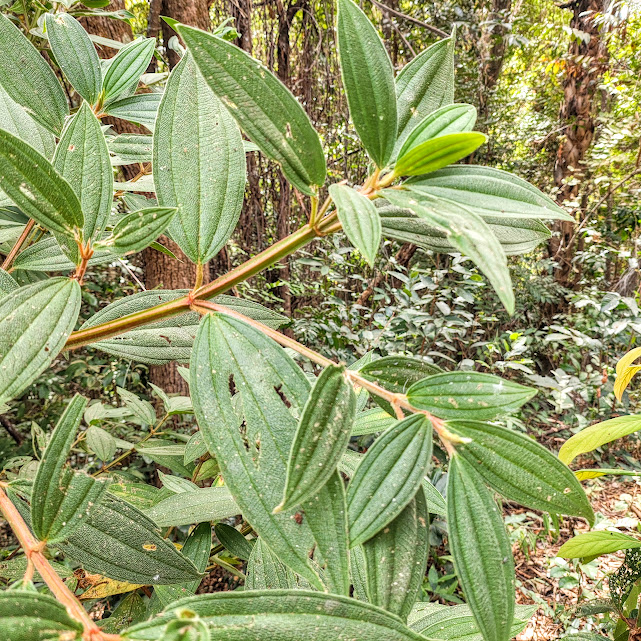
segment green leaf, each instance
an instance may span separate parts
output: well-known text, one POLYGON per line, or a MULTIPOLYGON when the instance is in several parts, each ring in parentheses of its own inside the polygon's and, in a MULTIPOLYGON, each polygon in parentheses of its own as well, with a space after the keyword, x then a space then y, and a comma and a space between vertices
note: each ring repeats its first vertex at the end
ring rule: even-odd
POLYGON ((206 263, 224 246, 238 222, 243 201, 246 176, 244 151, 241 134, 234 120, 203 79, 188 52, 171 74, 158 111, 154 139, 154 182, 159 205, 180 208, 170 227, 170 235, 193 263, 206 263))
POLYGON ((136 87, 140 77, 146 70, 152 57, 155 46, 155 38, 141 38, 133 41, 121 48, 111 62, 104 76, 102 103, 107 104, 117 99, 120 95, 131 87, 136 87))
MULTIPOLYGON (((34 272, 69 272, 75 268, 74 263, 65 255, 57 239, 49 236, 33 244, 18 254, 13 265, 14 270, 26 270, 34 272)), ((113 254, 104 249, 97 249, 92 257, 88 262, 89 267, 114 261, 113 254)))
POLYGON ((390 427, 397 419, 385 411, 378 409, 371 409, 357 414, 351 433, 352 436, 359 436, 372 434, 384 431, 390 427))
POLYGON ((104 230, 111 210, 113 195, 113 172, 105 139, 100 122, 93 113, 88 103, 84 101, 80 108, 65 129, 56 150, 53 162, 54 167, 71 186, 79 200, 84 218, 84 226, 83 230, 85 241, 100 234, 104 230))
POLYGON ((254 546, 235 528, 224 523, 217 523, 214 527, 214 531, 216 536, 222 545, 234 556, 243 560, 249 560, 254 546))
POLYGON ((82 638, 83 625, 69 616, 64 605, 60 603, 52 596, 29 590, 17 590, 13 589, 0 592, 0 634, 9 641, 38 641, 56 638, 71 640, 82 638))
POLYGON ((209 521, 218 521, 239 514, 241 511, 226 487, 208 487, 172 495, 145 510, 145 515, 153 521, 160 527, 189 525, 209 521))
POLYGON ((457 454, 479 473, 492 488, 510 500, 530 508, 547 512, 583 517, 593 524, 594 513, 582 488, 572 472, 560 461, 547 450, 531 438, 503 427, 475 421, 448 421, 448 429, 466 441, 456 446, 457 454))
POLYGON ((247 577, 245 583, 245 590, 269 590, 298 589, 304 586, 299 585, 300 581, 304 582, 305 589, 309 589, 309 584, 281 562, 278 558, 260 537, 252 549, 247 567, 247 577))
POLYGON ((632 549, 641 547, 641 542, 631 536, 616 532, 602 530, 600 531, 593 531, 578 535, 565 542, 558 551, 557 555, 563 558, 571 559, 574 558, 595 557, 615 552, 621 550, 632 549))
POLYGON ((53 543, 66 539, 81 525, 105 492, 107 486, 104 482, 80 473, 76 474, 65 465, 87 402, 82 396, 76 395, 69 404, 55 428, 38 468, 32 491, 31 518, 34 533, 39 540, 53 543))
POLYGON ((145 602, 141 596, 136 592, 132 592, 124 597, 119 603, 108 618, 100 620, 97 624, 103 632, 110 634, 117 634, 122 630, 137 622, 145 619, 146 607, 145 602))
POLYGON ((0 268, 0 297, 3 297, 19 289, 19 285, 9 273, 4 270, 0 268))
POLYGON ((409 134, 424 118, 444 105, 454 103, 454 35, 439 41, 422 52, 403 68, 396 79, 396 85, 398 116, 398 136, 397 149, 401 146, 409 134))
POLYGON ((111 237, 98 244, 109 248, 116 254, 122 255, 141 251, 165 231, 178 211, 178 208, 162 207, 149 207, 123 216, 114 227, 111 237))
MULTIPOLYGON (((108 353, 150 364, 157 365, 165 364, 173 361, 188 362, 200 319, 199 313, 191 312, 161 321, 94 344, 97 347, 108 353)), ((81 329, 92 327, 124 316, 151 308, 188 294, 188 290, 154 290, 142 292, 114 301, 84 323, 81 329)), ((286 317, 251 301, 228 295, 219 295, 211 301, 229 308, 275 329, 289 321, 286 317)))
POLYGON ((152 162, 153 142, 153 137, 149 135, 135 134, 125 134, 107 137, 107 143, 110 155, 110 160, 112 165, 117 166, 152 162))
POLYGON ((382 168, 386 165, 392 154, 396 140, 397 128, 397 112, 393 66, 384 45, 376 30, 363 11, 351 0, 338 0, 337 40, 342 79, 346 94, 350 112, 354 126, 365 148, 377 167, 382 168))
POLYGON ((146 425, 153 425, 156 420, 156 412, 150 402, 140 398, 136 395, 121 387, 117 387, 116 390, 123 403, 138 418, 146 425))
POLYGON ((0 121, 2 128, 27 143, 46 158, 52 158, 55 148, 55 138, 53 134, 30 116, 25 109, 12 99, 4 88, 0 86, 0 121))
MULTIPOLYGON (((363 377, 380 385, 388 391, 405 394, 411 385, 428 376, 440 372, 441 368, 437 366, 415 358, 400 356, 388 356, 369 362, 358 371, 363 377)), ((389 402, 374 394, 374 400, 390 415, 395 415, 394 410, 389 402)))
POLYGON ((341 458, 348 445, 356 407, 356 396, 352 386, 344 377, 345 367, 330 365, 324 369, 316 380, 305 405, 292 445, 288 462, 283 501, 274 510, 279 511, 288 510, 301 504, 323 487, 334 473, 341 458))
POLYGON ((468 132, 472 131, 477 118, 477 112, 474 106, 466 104, 450 104, 442 107, 430 114, 418 124, 406 139, 399 153, 399 157, 403 157, 409 151, 425 141, 449 134, 468 132))
POLYGON ((81 564, 87 571, 101 574, 110 578, 140 585, 161 585, 179 583, 197 579, 202 576, 191 561, 183 556, 172 543, 162 538, 157 532, 155 524, 140 511, 128 503, 108 493, 99 504, 94 507, 86 522, 77 529, 68 540, 57 544, 64 554, 81 564))
MULTIPOLYGON (((428 638, 445 641, 484 641, 468 605, 448 606, 432 602, 416 603, 408 620, 409 627, 417 632, 428 638)), ((510 633, 510 639, 521 633, 536 610, 538 606, 526 605, 516 605, 514 621, 510 633)))
POLYGON ((404 154, 398 159, 394 167, 394 175, 399 176, 416 176, 430 173, 449 165, 469 155, 479 147, 486 142, 486 136, 479 132, 464 132, 444 135, 419 142, 414 146, 405 150, 404 154))
POLYGON ((356 546, 350 550, 350 575, 353 588, 353 598, 357 599, 364 602, 369 603, 367 595, 367 573, 366 562, 362 546, 356 546))
POLYGON ((559 459, 569 465, 578 455, 592 451, 603 445, 633 433, 641 429, 641 416, 628 415, 618 417, 588 426, 574 435, 564 443, 559 452, 559 459))
POLYGON ((158 109, 162 98, 162 94, 156 93, 145 93, 126 97, 111 103, 104 108, 104 113, 145 127, 149 130, 153 132, 158 109))
POLYGON ((24 213, 49 230, 74 237, 74 229, 82 229, 84 221, 80 203, 69 183, 58 173, 47 159, 27 144, 4 130, 0 129, 0 183, 4 191, 24 213))
MULTIPOLYGON (((380 245, 381 237, 381 222, 375 206, 367 197, 346 185, 330 185, 329 192, 336 205, 338 216, 344 230, 350 241, 363 255, 369 264, 373 265, 380 245)), ((342 0, 343 2, 353 4, 352 0, 342 0)))
POLYGON ((429 516, 423 492, 420 487, 416 495, 399 515, 386 527, 363 545, 366 562, 367 592, 369 602, 398 615, 401 619, 406 620, 416 600, 425 576, 429 546, 429 516))
POLYGON ((86 432, 86 442, 90 450, 96 454, 101 461, 106 462, 111 460, 115 454, 117 447, 114 437, 105 430, 95 425, 91 425, 86 432))
POLYGON ((326 164, 319 137, 302 107, 285 86, 264 66, 241 49, 215 36, 185 25, 176 25, 177 30, 185 42, 206 82, 237 121, 240 127, 265 155, 279 163, 286 178, 301 192, 308 195, 314 195, 313 185, 323 185, 326 175, 326 164))
POLYGON ((514 310, 514 296, 505 254, 499 242, 493 235, 488 225, 479 216, 468 210, 448 201, 409 191, 388 189, 384 191, 384 195, 393 205, 410 210, 430 224, 446 234, 450 243, 459 251, 470 258, 484 273, 494 288, 507 311, 511 314, 514 310))
POLYGON ((299 590, 249 591, 222 592, 183 599, 158 618, 131 628, 125 633, 127 639, 153 640, 161 638, 167 625, 182 611, 186 610, 194 613, 209 627, 210 641, 230 641, 250 638, 254 641, 295 638, 299 641, 318 641, 322 639, 357 639, 363 641, 424 641, 424 637, 410 630, 396 617, 378 608, 344 596, 299 590), (308 626, 301 623, 309 620, 308 626))
POLYGON ((428 175, 411 179, 407 184, 414 190, 453 201, 470 208, 478 214, 485 216, 516 218, 517 217, 548 220, 555 219, 575 221, 550 198, 531 184, 515 175, 499 169, 474 165, 457 165, 441 169, 428 175))
POLYGON ((454 559, 454 565, 468 603, 484 638, 493 641, 509 641, 513 622, 515 595, 515 574, 511 548, 500 511, 492 495, 485 485, 482 478, 459 456, 454 455, 450 460, 447 497, 447 517, 450 549, 454 559))
POLYGON ((221 314, 209 314, 202 319, 194 345, 190 366, 191 394, 197 420, 209 451, 215 455, 228 488, 239 506, 244 517, 284 563, 319 589, 323 587, 309 556, 314 547, 314 539, 306 519, 297 524, 292 511, 272 513, 283 497, 288 459, 298 424, 297 416, 301 415, 310 391, 310 383, 299 367, 280 346, 257 329, 238 320, 221 314))
MULTIPOLYGON (((211 547, 211 527, 210 523, 202 523, 195 527, 185 542, 182 548, 182 554, 193 562, 196 568, 200 573, 204 573, 208 564, 211 547)), ((191 595, 195 594, 202 579, 198 578, 184 584, 162 585, 155 588, 154 593, 158 598, 163 607, 167 607, 173 602, 191 595)))
POLYGON ((347 489, 347 497, 350 543, 351 548, 368 540, 399 515, 416 494, 430 465, 432 449, 432 425, 424 415, 414 414, 392 426, 375 441, 361 461, 351 479, 347 489))
POLYGON ((449 419, 468 419, 489 420, 497 416, 515 411, 536 394, 536 390, 518 384, 489 374, 463 371, 442 372, 426 378, 412 385, 407 392, 409 402, 418 409, 426 410, 440 418, 449 419))
POLYGON ((102 87, 102 73, 99 59, 96 50, 87 33, 79 22, 67 13, 58 13, 54 15, 50 14, 45 15, 46 33, 54 56, 64 75, 78 93, 92 105, 98 100, 102 87))
POLYGON ((166 474, 159 470, 158 471, 158 475, 164 487, 170 490, 174 493, 181 493, 187 491, 196 491, 200 489, 197 485, 186 478, 184 478, 177 476, 166 474))
POLYGON ((4 14, 0 14, 0 49, 4 52, 0 59, 0 84, 14 101, 23 106, 33 118, 47 129, 58 135, 61 133, 65 119, 69 112, 66 98, 63 89, 51 68, 44 58, 21 32, 4 14))
POLYGON ((63 347, 75 325, 80 309, 81 291, 77 281, 64 278, 51 278, 18 289, 0 300, 0 403, 4 403, 16 397, 44 371, 48 368, 63 347))

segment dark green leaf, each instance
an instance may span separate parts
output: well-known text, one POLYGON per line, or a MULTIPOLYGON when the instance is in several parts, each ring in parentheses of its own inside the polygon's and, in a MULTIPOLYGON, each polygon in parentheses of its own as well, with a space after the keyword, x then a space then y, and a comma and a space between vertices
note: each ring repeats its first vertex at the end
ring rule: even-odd
POLYGON ((155 38, 140 38, 129 43, 120 49, 117 54, 112 60, 104 76, 102 103, 107 104, 113 101, 132 86, 135 88, 140 77, 146 70, 153 54, 155 43, 155 38))
POLYGON ((344 367, 331 365, 326 368, 316 380, 305 405, 292 445, 287 467, 287 474, 283 501, 276 509, 277 511, 288 510, 301 504, 322 488, 333 474, 349 442, 356 406, 356 398, 352 385, 344 378, 344 367))
POLYGON ((18 138, 0 128, 0 183, 4 191, 22 211, 43 226, 55 232, 73 237, 75 228, 82 229, 84 221, 80 203, 69 183, 58 173, 47 159, 34 149, 18 138))
POLYGON ((409 402, 418 409, 426 410, 435 415, 447 419, 468 419, 488 420, 500 415, 516 411, 536 394, 536 390, 518 384, 489 374, 475 372, 453 371, 430 376, 412 385, 407 392, 409 402))
POLYGON ((447 516, 450 549, 454 559, 454 565, 468 603, 484 638, 493 641, 510 641, 513 621, 515 597, 515 574, 511 548, 500 511, 492 495, 485 485, 483 479, 460 456, 452 456, 448 473, 447 516))
POLYGON ((622 533, 602 530, 584 533, 574 537, 564 543, 556 554, 561 557, 570 559, 575 558, 594 557, 615 552, 621 550, 641 548, 641 541, 622 533))
POLYGON ((69 112, 66 98, 63 89, 51 68, 44 58, 21 32, 4 14, 0 14, 0 49, 4 53, 0 58, 0 84, 14 101, 23 106, 33 118, 47 129, 58 135, 61 133, 65 119, 69 112))
POLYGON ((154 640, 162 638, 166 625, 176 617, 178 612, 187 610, 196 614, 209 628, 211 641, 272 641, 276 639, 295 639, 299 641, 343 641, 356 639, 363 641, 425 641, 423 637, 407 628, 398 618, 378 608, 344 596, 299 590, 279 590, 223 592, 187 598, 173 605, 172 609, 152 621, 135 626, 126 632, 127 639, 154 640), (301 624, 304 620, 310 621, 307 625, 301 624))
POLYGON ((64 554, 82 564, 87 571, 101 574, 110 578, 137 584, 158 585, 181 583, 197 579, 201 576, 191 561, 185 558, 172 543, 164 539, 158 534, 155 524, 140 511, 128 503, 108 493, 89 515, 88 521, 79 527, 67 541, 57 544, 64 554))
POLYGON ((287 179, 299 190, 308 195, 314 195, 313 185, 323 185, 326 175, 326 164, 319 138, 304 110, 289 91, 266 67, 239 48, 215 36, 185 25, 175 26, 189 48, 192 55, 205 80, 251 140, 258 145, 263 153, 280 164, 287 179))
POLYGON ((158 109, 162 98, 162 94, 156 93, 145 93, 126 97, 111 103, 105 107, 105 112, 112 116, 146 127, 149 130, 153 132, 158 109))
POLYGON ((237 529, 229 525, 222 523, 217 523, 214 528, 215 535, 223 546, 233 555, 243 560, 248 560, 252 552, 253 546, 237 529))
POLYGON ((100 234, 104 229, 111 210, 113 195, 113 172, 105 139, 100 122, 93 113, 88 103, 84 101, 79 110, 66 127, 57 147, 53 162, 54 167, 71 186, 79 200, 84 218, 84 235, 85 241, 100 234))
POLYGON ((9 400, 16 397, 50 365, 63 347, 75 324, 79 313, 81 300, 81 290, 77 281, 64 278, 53 278, 17 289, 0 300, 0 403, 5 403, 9 400))
POLYGON ((379 168, 383 168, 391 157, 396 140, 397 128, 397 112, 393 66, 384 45, 375 28, 360 8, 351 0, 338 0, 337 39, 343 85, 346 92, 350 112, 354 126, 367 152, 379 168))
POLYGON ((432 450, 432 425, 424 415, 414 414, 392 426, 377 439, 360 462, 348 485, 347 494, 350 546, 353 547, 368 540, 399 515, 416 494, 429 468, 432 450))
POLYGON ((238 222, 243 201, 245 182, 245 154, 240 132, 234 120, 204 81, 190 55, 186 54, 171 74, 158 113, 154 138, 154 182, 159 205, 180 208, 170 227, 171 237, 193 263, 206 263, 224 246, 238 222))
POLYGON ((107 247, 117 254, 126 254, 141 251, 165 231, 178 211, 176 208, 162 207, 151 207, 124 215, 114 227, 111 237, 99 244, 107 247))
POLYGON ((52 639, 67 639, 71 641, 81 638, 83 627, 81 623, 72 619, 68 614, 66 608, 53 597, 46 594, 42 594, 29 590, 7 590, 0 593, 0 634, 8 641, 44 641, 52 639))
POLYGON ((393 205, 412 210, 415 214, 446 234, 450 243, 465 255, 469 256, 488 278, 508 312, 513 314, 515 302, 506 257, 499 242, 493 235, 488 225, 479 216, 455 203, 413 192, 389 189, 384 191, 385 196, 393 205))
POLYGON ((117 634, 133 624, 145 619, 146 606, 143 598, 136 592, 132 592, 124 597, 116 607, 108 618, 102 620, 97 623, 103 632, 110 634, 117 634))
POLYGON ((569 469, 546 449, 527 436, 502 427, 476 421, 448 421, 448 429, 467 441, 456 446, 457 453, 484 478, 491 487, 508 499, 530 508, 548 512, 583 517, 593 524, 594 514, 580 483, 569 469))
MULTIPOLYGON (((339 219, 346 234, 350 241, 363 255, 369 264, 373 265, 380 245, 381 237, 381 222, 377 211, 372 201, 347 185, 330 185, 329 192, 336 205, 339 219)), ((353 4, 352 0, 342 0, 346 3, 353 4)))
POLYGON ((396 79, 396 88, 398 108, 398 137, 397 148, 399 148, 412 130, 427 116, 441 107, 454 102, 454 35, 439 41, 422 52, 403 68, 396 79))
POLYGON ((444 135, 419 142, 415 146, 406 149, 404 155, 400 156, 394 167, 394 173, 398 176, 416 176, 430 173, 447 166, 469 155, 479 147, 486 142, 486 136, 479 132, 464 132, 444 135))
POLYGON ((425 575, 429 545, 428 535, 429 531, 428 522, 429 516, 423 492, 420 487, 416 495, 399 515, 380 532, 362 545, 366 559, 367 593, 369 602, 398 615, 401 619, 406 620, 416 600, 425 575))
POLYGON ((102 73, 99 59, 95 48, 81 24, 67 13, 58 13, 54 15, 48 13, 45 20, 47 36, 56 61, 67 79, 80 96, 93 105, 99 97, 102 87, 102 73))

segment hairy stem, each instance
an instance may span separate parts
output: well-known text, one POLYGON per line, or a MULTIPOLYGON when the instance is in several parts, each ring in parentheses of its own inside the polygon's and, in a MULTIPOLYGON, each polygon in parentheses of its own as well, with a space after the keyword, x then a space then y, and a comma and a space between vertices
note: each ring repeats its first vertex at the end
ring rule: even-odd
POLYGON ((0 510, 13 531, 25 552, 28 561, 39 573, 43 580, 60 603, 64 605, 70 617, 80 622, 84 626, 83 640, 88 641, 117 641, 122 638, 118 635, 104 634, 90 617, 82 605, 54 570, 42 552, 43 545, 35 539, 24 520, 3 489, 0 486, 0 510))

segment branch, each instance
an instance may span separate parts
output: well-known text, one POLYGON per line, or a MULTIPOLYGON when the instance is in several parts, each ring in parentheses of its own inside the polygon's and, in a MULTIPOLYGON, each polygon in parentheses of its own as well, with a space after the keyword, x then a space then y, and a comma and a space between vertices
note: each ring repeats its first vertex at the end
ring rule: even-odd
POLYGON ((1 267, 3 270, 8 271, 22 246, 26 241, 35 224, 35 220, 30 219, 20 236, 5 259, 1 267))
POLYGON ((389 7, 375 0, 370 0, 371 3, 380 9, 406 21, 413 23, 426 29, 432 33, 442 38, 447 38, 450 34, 447 33, 436 27, 389 7))

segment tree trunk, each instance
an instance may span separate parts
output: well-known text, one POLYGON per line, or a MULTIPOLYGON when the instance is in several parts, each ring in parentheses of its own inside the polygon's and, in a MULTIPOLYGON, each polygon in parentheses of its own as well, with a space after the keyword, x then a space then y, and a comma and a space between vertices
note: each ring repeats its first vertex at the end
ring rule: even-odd
MULTIPOLYGON (((558 189, 557 203, 575 207, 581 213, 581 208, 576 204, 582 179, 585 175, 584 160, 595 134, 597 109, 599 101, 595 99, 607 61, 607 52, 599 25, 595 23, 594 16, 604 10, 604 0, 578 0, 570 6, 573 12, 570 27, 584 33, 585 39, 577 37, 572 41, 565 66, 565 77, 563 83, 564 97, 560 110, 560 121, 564 129, 564 134, 557 152, 554 170, 554 179, 558 189)), ((572 223, 558 221, 554 227, 556 234, 549 240, 549 254, 558 261, 554 280, 565 287, 572 287, 580 279, 580 266, 572 264, 577 245, 574 230, 576 226, 572 223)))

